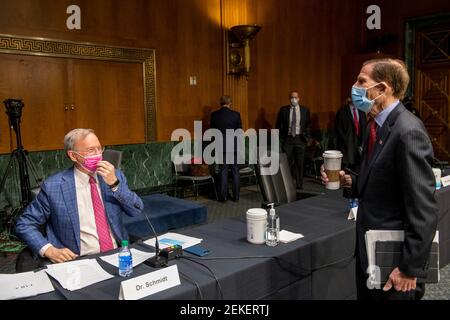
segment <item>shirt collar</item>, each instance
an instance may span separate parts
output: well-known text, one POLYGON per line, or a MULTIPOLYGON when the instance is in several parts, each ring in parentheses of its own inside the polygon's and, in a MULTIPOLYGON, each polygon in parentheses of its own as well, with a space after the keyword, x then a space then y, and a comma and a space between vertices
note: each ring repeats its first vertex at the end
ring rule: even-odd
POLYGON ((389 115, 395 108, 399 103, 399 100, 395 100, 392 104, 389 105, 386 109, 382 110, 379 114, 375 116, 375 120, 379 128, 381 128, 389 115))
MULTIPOLYGON (((87 174, 83 172, 75 166, 74 169, 74 173, 77 180, 84 185, 89 185, 89 183, 90 175, 87 174)), ((96 172, 94 175, 95 180, 96 179, 98 185, 98 178, 96 172)))

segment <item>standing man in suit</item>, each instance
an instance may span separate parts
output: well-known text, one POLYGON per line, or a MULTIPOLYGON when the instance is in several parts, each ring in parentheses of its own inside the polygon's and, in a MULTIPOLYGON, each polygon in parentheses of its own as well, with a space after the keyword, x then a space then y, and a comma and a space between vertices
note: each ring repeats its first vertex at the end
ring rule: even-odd
POLYGON ((281 148, 287 155, 293 176, 296 180, 296 189, 303 189, 303 176, 305 152, 306 146, 311 145, 310 124, 310 114, 307 107, 299 105, 299 95, 297 91, 292 91, 289 95, 290 105, 281 107, 278 114, 276 124, 276 128, 279 129, 280 141, 281 148))
POLYGON ((16 233, 30 248, 33 253, 49 259, 54 263, 59 263, 72 260, 79 256, 104 252, 117 248, 123 239, 128 239, 128 235, 122 223, 122 215, 136 216, 140 214, 143 208, 143 202, 135 193, 129 190, 126 179, 122 172, 106 161, 102 161, 103 148, 93 130, 89 129, 75 129, 66 134, 64 141, 65 150, 67 155, 73 162, 73 167, 50 177, 42 184, 41 190, 37 196, 30 204, 16 222, 16 233), (46 236, 39 231, 39 227, 45 224, 46 236))
POLYGON ((211 128, 217 129, 222 133, 223 139, 223 163, 219 167, 220 182, 219 201, 223 202, 227 200, 228 196, 228 170, 231 169, 232 185, 232 193, 233 191, 232 201, 239 201, 240 183, 239 171, 237 163, 237 140, 233 138, 234 141, 227 141, 226 130, 229 129, 235 130, 242 129, 242 124, 240 114, 239 112, 231 110, 232 100, 230 96, 225 95, 220 98, 220 104, 221 108, 211 114, 211 119, 210 124, 211 128))
POLYGON ((350 98, 348 98, 345 105, 336 113, 335 124, 337 149, 341 151, 343 155, 342 164, 342 168, 348 168, 355 172, 359 172, 360 168, 362 145, 366 130, 367 122, 365 113, 354 106, 350 98))
MULTIPOLYGON (((360 176, 348 175, 340 171, 342 187, 351 189, 351 193, 360 199, 356 224, 356 270, 357 292, 359 299, 393 300, 420 299, 424 293, 424 285, 416 283, 418 278, 426 278, 432 241, 437 227, 437 205, 434 197, 435 181, 432 169, 433 153, 432 145, 422 122, 405 108, 400 102, 406 91, 409 81, 409 77, 404 61, 389 59, 378 59, 365 62, 352 89, 352 99, 355 106, 368 114, 369 120, 367 137, 364 143, 360 176), (371 230, 404 230, 404 240, 402 256, 399 265, 392 271, 386 284, 381 288, 372 290, 367 286, 368 274, 368 262, 365 241, 365 232, 371 230)), ((322 179, 325 184, 328 180, 322 168, 322 179)))

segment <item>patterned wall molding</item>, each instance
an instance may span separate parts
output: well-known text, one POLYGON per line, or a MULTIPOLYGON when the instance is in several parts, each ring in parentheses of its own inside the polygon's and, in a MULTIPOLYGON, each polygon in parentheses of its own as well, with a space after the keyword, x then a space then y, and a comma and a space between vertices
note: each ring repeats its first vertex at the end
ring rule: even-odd
POLYGON ((7 54, 16 54, 70 58, 115 61, 133 62, 142 63, 143 67, 144 91, 144 99, 146 119, 145 120, 146 134, 145 138, 147 142, 156 140, 156 88, 155 49, 149 49, 111 46, 97 44, 74 42, 50 39, 22 37, 0 34, 0 53, 7 54))

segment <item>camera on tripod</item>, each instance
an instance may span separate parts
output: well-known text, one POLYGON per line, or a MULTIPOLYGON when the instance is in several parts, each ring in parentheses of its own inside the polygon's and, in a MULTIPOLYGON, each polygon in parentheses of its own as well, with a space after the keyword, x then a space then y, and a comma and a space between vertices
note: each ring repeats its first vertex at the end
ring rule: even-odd
POLYGON ((37 176, 37 171, 35 167, 28 157, 28 152, 23 148, 20 125, 22 114, 22 110, 24 106, 22 99, 11 99, 11 98, 3 101, 6 108, 6 113, 8 116, 9 124, 14 130, 16 134, 17 149, 11 151, 11 155, 0 182, 0 193, 5 191, 5 187, 8 176, 15 177, 19 176, 19 181, 15 180, 12 180, 11 185, 20 184, 20 190, 21 202, 20 207, 24 208, 31 202, 32 198, 30 179, 30 172, 33 176, 35 181, 39 186, 41 179, 37 176))
MULTIPOLYGON (((23 101, 20 99, 7 99, 3 101, 5 105, 6 109, 6 113, 8 116, 10 126, 12 126, 16 132, 16 133, 20 132, 19 125, 21 120, 22 112, 24 105, 23 101)), ((18 147, 19 149, 19 144, 18 147)))

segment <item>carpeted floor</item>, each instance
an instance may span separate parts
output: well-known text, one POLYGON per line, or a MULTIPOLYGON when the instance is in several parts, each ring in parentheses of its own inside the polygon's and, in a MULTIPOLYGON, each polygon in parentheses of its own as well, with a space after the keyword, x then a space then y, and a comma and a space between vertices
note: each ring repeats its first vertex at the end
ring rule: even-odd
MULTIPOLYGON (((199 197, 197 202, 205 204, 208 209, 208 223, 221 219, 240 216, 244 217, 248 208, 260 207, 262 199, 255 185, 241 188, 240 200, 237 202, 229 201, 222 203, 210 199, 205 197, 199 197)), ((437 284, 428 284, 426 288, 426 293, 424 299, 429 300, 450 300, 450 265, 448 265, 440 270, 440 282, 437 284)), ((0 273, 15 273, 15 255, 0 255, 0 273)), ((323 186, 315 180, 306 178, 304 184, 304 192, 314 194, 319 193, 323 190, 323 186)), ((187 200, 195 201, 194 198, 187 198, 187 200)))

